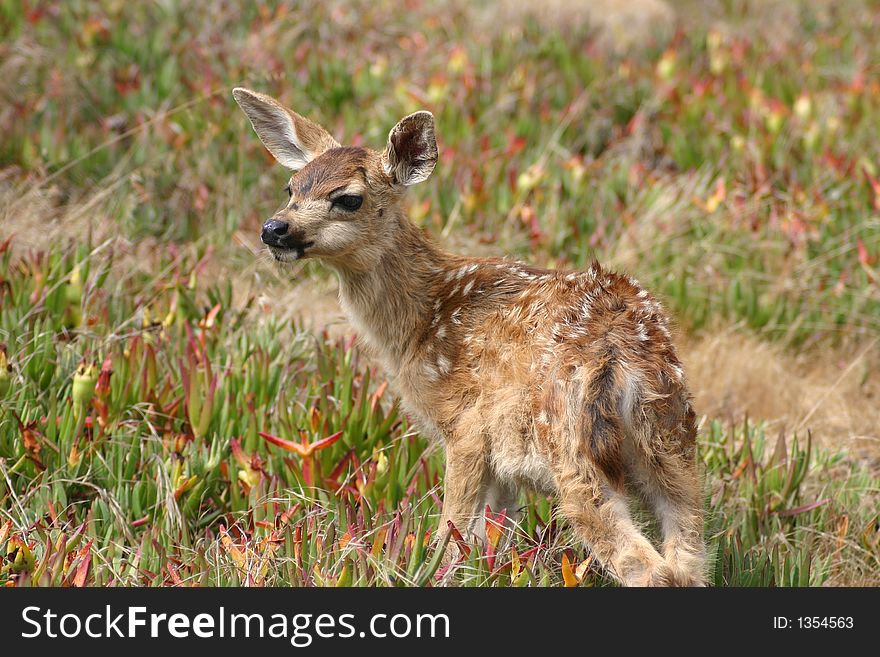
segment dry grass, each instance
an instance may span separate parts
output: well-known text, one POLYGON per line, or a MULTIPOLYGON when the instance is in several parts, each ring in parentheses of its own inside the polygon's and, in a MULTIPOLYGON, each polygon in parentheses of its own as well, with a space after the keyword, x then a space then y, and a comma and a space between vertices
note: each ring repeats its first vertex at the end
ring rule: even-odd
POLYGON ((880 354, 876 342, 839 349, 823 349, 796 353, 735 329, 726 329, 699 339, 688 339, 682 346, 683 357, 699 411, 711 417, 741 419, 745 416, 764 419, 770 428, 802 432, 809 427, 820 444, 830 448, 846 448, 856 455, 870 460, 875 469, 880 468, 880 383, 876 375, 880 354))
POLYGON ((668 37, 674 29, 676 16, 669 3, 664 0, 632 0, 626 3, 615 0, 593 0, 589 2, 573 0, 545 0, 539 3, 528 3, 515 0, 499 0, 474 6, 474 20, 482 29, 499 30, 518 29, 525 21, 537 21, 543 28, 559 31, 576 30, 585 26, 593 28, 599 37, 598 45, 616 51, 623 51, 651 41, 656 37, 668 37))
MULTIPOLYGON (((566 33, 587 27, 595 32, 596 46, 618 53, 662 43, 679 30, 685 32, 702 29, 712 29, 728 35, 736 35, 773 41, 781 45, 799 39, 799 14, 806 2, 802 0, 760 0, 756 2, 742 3, 747 10, 740 13, 730 11, 730 4, 721 0, 547 0, 535 4, 513 0, 495 0, 487 3, 469 3, 466 7, 474 24, 482 31, 501 32, 521 29, 525 23, 534 21, 544 29, 566 33)), ((864 12, 870 8, 864 0, 813 0, 808 3, 820 22, 828 22, 835 11, 864 12)))

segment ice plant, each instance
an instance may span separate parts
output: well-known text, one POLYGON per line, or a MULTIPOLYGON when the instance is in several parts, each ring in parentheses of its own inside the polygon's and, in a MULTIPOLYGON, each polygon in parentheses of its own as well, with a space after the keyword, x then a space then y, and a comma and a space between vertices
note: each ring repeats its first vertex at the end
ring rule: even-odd
POLYGON ((318 451, 328 448, 341 438, 343 431, 339 431, 320 440, 310 443, 307 440, 305 432, 300 432, 301 441, 298 443, 281 438, 265 432, 259 432, 260 436, 269 442, 286 450, 297 453, 302 459, 302 477, 306 486, 313 486, 318 472, 315 455, 318 451))
POLYGON ((37 563, 33 552, 34 544, 30 544, 18 536, 13 535, 10 539, 7 548, 6 560, 9 565, 7 567, 11 573, 20 573, 31 572, 37 563))
POLYGON ((570 560, 567 553, 563 553, 562 558, 561 571, 565 587, 574 587, 578 586, 578 581, 572 568, 570 560))
POLYGON ((96 397, 91 401, 98 414, 98 424, 102 431, 106 431, 109 420, 110 379, 113 372, 112 367, 112 358, 108 356, 103 363, 100 371, 94 391, 96 397))
POLYGON ((263 466, 262 461, 258 455, 249 456, 243 451, 240 441, 233 438, 230 442, 230 448, 234 458, 241 468, 238 473, 238 479, 246 485, 248 490, 259 483, 263 466))
POLYGON ((203 352, 206 347, 206 341, 207 335, 215 326, 215 320, 221 309, 221 305, 218 303, 207 313, 205 317, 198 321, 198 326, 199 330, 198 335, 198 340, 203 352))
MULTIPOLYGON (((40 459, 41 446, 40 439, 40 434, 36 428, 37 424, 36 420, 25 424, 15 412, 11 413, 15 419, 19 429, 22 444, 25 450, 25 456, 31 460, 39 470, 44 470, 45 466, 40 459)), ((12 469, 16 469, 19 464, 17 463, 12 469)))
POLYGON ((205 351, 198 346, 194 338, 190 327, 187 322, 186 329, 188 336, 186 351, 186 365, 182 360, 179 365, 184 389, 184 395, 187 415, 194 438, 201 438, 206 435, 213 415, 216 390, 219 382, 218 375, 213 373, 210 361, 205 351))
POLYGON ((10 386, 10 383, 12 368, 8 362, 7 353, 7 348, 5 344, 0 343, 0 399, 4 398, 10 386))
POLYGON ((485 511, 486 551, 487 564, 490 570, 494 570, 495 566, 495 559, 497 550, 504 533, 504 528, 507 522, 507 509, 503 509, 497 514, 493 514, 489 504, 485 507, 485 511))

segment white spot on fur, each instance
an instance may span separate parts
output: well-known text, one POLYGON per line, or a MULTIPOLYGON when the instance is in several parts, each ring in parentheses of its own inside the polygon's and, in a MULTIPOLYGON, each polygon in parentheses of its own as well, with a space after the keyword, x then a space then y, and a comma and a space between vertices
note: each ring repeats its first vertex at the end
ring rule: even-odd
POLYGON ((461 307, 459 307, 455 309, 451 315, 451 321, 456 324, 461 324, 460 318, 461 308, 461 307))
POLYGON ((471 280, 465 287, 462 292, 463 295, 467 296, 473 287, 475 282, 475 281, 471 280))
POLYGON ((641 299, 645 299, 649 296, 647 290, 642 289, 642 290, 638 292, 637 297, 641 299))
POLYGON ((472 272, 476 270, 478 266, 477 264, 473 264, 468 266, 464 266, 459 269, 456 274, 456 278, 460 280, 467 274, 472 272))
POLYGON ((637 326, 637 335, 639 340, 643 342, 648 341, 648 334, 647 329, 644 324, 640 322, 637 326))
POLYGON ((683 371, 682 367, 678 364, 673 364, 670 366, 677 381, 681 381, 683 377, 683 371))
POLYGON ((447 357, 441 354, 437 358, 437 366, 440 372, 440 373, 444 374, 448 373, 451 367, 451 363, 447 357))
POLYGON ((446 332, 446 328, 443 324, 437 329, 436 333, 436 337, 437 339, 441 339, 445 336, 446 332))
POLYGON ((447 298, 451 298, 453 296, 458 292, 459 288, 459 284, 456 284, 451 290, 447 297, 447 298))
POLYGON ((593 303, 593 299, 588 294, 584 299, 581 305, 581 314, 584 320, 589 320, 591 316, 591 311, 593 303))

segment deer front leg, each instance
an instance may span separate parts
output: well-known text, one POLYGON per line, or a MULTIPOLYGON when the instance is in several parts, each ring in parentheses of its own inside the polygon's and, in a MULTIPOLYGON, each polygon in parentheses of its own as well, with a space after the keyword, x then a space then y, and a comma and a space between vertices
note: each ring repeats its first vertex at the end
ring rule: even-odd
MULTIPOLYGON (((467 541, 479 535, 475 528, 479 519, 483 519, 483 510, 482 506, 488 482, 488 470, 482 442, 470 439, 460 439, 454 442, 448 442, 446 448, 446 468, 444 486, 444 499, 438 535, 442 535, 446 531, 450 520, 467 541)), ((450 542, 445 559, 450 562, 458 553, 455 542, 450 542)))

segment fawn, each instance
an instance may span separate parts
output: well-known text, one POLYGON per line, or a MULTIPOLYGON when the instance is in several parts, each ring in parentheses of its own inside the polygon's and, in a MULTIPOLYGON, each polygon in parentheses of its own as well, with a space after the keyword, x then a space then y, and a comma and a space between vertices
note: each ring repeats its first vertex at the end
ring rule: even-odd
POLYGON ((338 273, 340 304, 354 327, 395 381, 405 410, 422 432, 445 445, 446 469, 441 529, 451 521, 466 537, 484 538, 483 508, 515 510, 521 485, 558 496, 559 510, 606 569, 624 585, 704 585, 702 490, 697 463, 695 415, 663 309, 654 297, 631 278, 605 270, 595 263, 586 271, 552 271, 501 259, 464 257, 445 252, 408 219, 401 201, 406 188, 429 178, 438 158, 432 113, 421 111, 405 117, 391 130, 384 151, 341 146, 326 130, 261 93, 238 87, 232 93, 265 146, 279 163, 295 172, 287 184, 289 202, 262 225, 261 240, 280 263, 317 257, 338 273), (663 549, 659 552, 641 531, 627 507, 631 491, 644 497, 658 519, 663 549))

